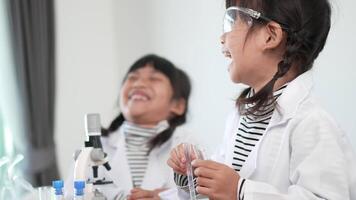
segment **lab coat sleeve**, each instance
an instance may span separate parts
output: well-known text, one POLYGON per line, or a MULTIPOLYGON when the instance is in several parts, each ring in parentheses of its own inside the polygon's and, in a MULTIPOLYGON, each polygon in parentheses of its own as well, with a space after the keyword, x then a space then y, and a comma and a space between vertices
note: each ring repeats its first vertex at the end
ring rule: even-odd
POLYGON ((344 134, 327 114, 319 112, 309 114, 304 119, 300 119, 300 122, 291 133, 290 140, 290 185, 287 192, 282 193, 272 185, 261 182, 250 180, 246 180, 243 190, 244 200, 264 200, 268 199, 279 200, 311 200, 309 199, 355 200, 355 196, 352 195, 355 184, 354 176, 355 158, 350 147, 344 134))

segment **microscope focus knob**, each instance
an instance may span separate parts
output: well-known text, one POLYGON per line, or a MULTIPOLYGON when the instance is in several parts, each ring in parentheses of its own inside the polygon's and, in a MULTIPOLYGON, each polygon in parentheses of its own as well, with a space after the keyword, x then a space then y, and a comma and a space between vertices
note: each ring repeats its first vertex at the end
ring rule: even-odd
POLYGON ((110 171, 111 170, 111 166, 110 166, 109 162, 104 163, 103 165, 106 169, 106 170, 110 171))

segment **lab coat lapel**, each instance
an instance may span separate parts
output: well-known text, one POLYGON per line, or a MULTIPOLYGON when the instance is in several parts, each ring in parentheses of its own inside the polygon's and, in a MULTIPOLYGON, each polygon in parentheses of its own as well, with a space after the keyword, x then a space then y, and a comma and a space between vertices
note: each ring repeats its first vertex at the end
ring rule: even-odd
POLYGON ((132 180, 128 163, 126 154, 125 143, 125 136, 121 128, 117 139, 113 141, 111 141, 116 143, 115 145, 113 144, 117 149, 111 160, 111 165, 112 169, 111 170, 107 172, 109 176, 114 182, 114 184, 121 188, 125 190, 125 192, 129 192, 132 188, 132 180))
MULTIPOLYGON (((258 157, 264 152, 260 152, 261 145, 263 144, 265 138, 268 137, 275 137, 275 135, 271 135, 270 130, 284 123, 284 121, 279 121, 282 119, 281 115, 282 114, 278 112, 274 112, 274 114, 273 114, 270 122, 266 129, 265 133, 262 136, 258 142, 255 146, 255 147, 250 153, 248 157, 240 171, 240 173, 241 177, 245 178, 249 178, 255 171, 258 165, 258 157)), ((278 141, 273 144, 275 144, 279 146, 282 144, 279 142, 282 135, 278 135, 276 136, 278 137, 273 139, 278 141)), ((271 159, 275 160, 275 157, 271 159)))
POLYGON ((155 189, 165 187, 167 187, 165 183, 168 181, 163 178, 168 176, 163 173, 167 170, 163 169, 168 166, 166 166, 164 151, 165 152, 169 152, 168 149, 171 146, 172 142, 172 137, 171 139, 164 143, 162 146, 154 148, 151 152, 149 156, 149 161, 146 172, 141 187, 145 189, 155 189))
POLYGON ((160 177, 160 168, 163 168, 158 164, 160 163, 158 159, 157 151, 153 150, 152 150, 151 154, 150 152, 149 160, 146 172, 141 186, 142 188, 151 190, 159 187, 163 184, 161 184, 162 181, 160 177))

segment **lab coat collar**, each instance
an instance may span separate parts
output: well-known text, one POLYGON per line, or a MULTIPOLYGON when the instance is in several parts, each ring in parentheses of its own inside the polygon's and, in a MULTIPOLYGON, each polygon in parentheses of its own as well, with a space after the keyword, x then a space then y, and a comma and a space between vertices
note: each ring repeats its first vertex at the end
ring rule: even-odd
POLYGON ((113 148, 116 149, 117 149, 118 145, 120 139, 124 137, 123 132, 121 126, 118 130, 112 133, 108 136, 108 145, 113 148))
POLYGON ((277 107, 266 130, 266 132, 259 141, 256 145, 254 149, 250 154, 247 159, 240 171, 240 175, 245 178, 247 178, 251 176, 257 167, 258 163, 257 163, 259 152, 260 145, 263 141, 263 140, 271 129, 277 126, 285 123, 295 115, 300 105, 303 101, 310 94, 313 84, 312 71, 307 71, 299 76, 288 84, 287 88, 285 88, 282 95, 278 98, 277 103, 277 107))
POLYGON ((287 121, 293 117, 296 113, 301 103, 309 96, 313 86, 313 72, 310 70, 300 75, 288 84, 287 88, 285 88, 281 96, 278 98, 277 103, 276 111, 274 113, 270 122, 270 126, 278 125, 287 121))

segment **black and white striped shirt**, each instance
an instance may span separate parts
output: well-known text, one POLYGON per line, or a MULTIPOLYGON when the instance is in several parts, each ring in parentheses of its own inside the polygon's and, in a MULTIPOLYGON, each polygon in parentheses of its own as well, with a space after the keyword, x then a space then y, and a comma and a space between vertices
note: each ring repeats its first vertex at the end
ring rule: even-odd
POLYGON ((149 160, 148 156, 149 146, 149 142, 157 135, 168 128, 169 126, 167 121, 163 121, 159 123, 156 127, 150 128, 144 128, 134 124, 125 121, 122 126, 125 137, 126 156, 128 161, 129 166, 133 184, 133 187, 140 187, 144 178, 149 160))
MULTIPOLYGON (((274 98, 264 106, 262 110, 258 112, 251 114, 247 114, 240 117, 239 125, 234 138, 235 142, 233 153, 233 157, 232 166, 236 171, 240 171, 248 157, 251 152, 262 137, 263 136, 270 121, 275 108, 278 97, 282 94, 283 90, 287 87, 287 84, 274 92, 273 95, 274 98)), ((239 199, 245 198, 243 193, 245 180, 241 179, 239 182, 239 199)), ((251 89, 247 97, 251 97, 254 93, 253 89, 251 89)), ((254 105, 248 104, 246 106, 247 109, 252 107, 254 105)))
MULTIPOLYGON (((283 90, 287 85, 285 85, 273 93, 274 98, 259 112, 253 114, 249 114, 241 116, 240 119, 239 125, 234 138, 235 142, 233 153, 233 159, 232 166, 236 171, 240 171, 242 167, 248 156, 265 132, 273 113, 275 107, 275 103, 278 97, 282 94, 283 90)), ((255 93, 252 89, 248 95, 249 98, 255 93)), ((254 105, 248 104, 247 103, 246 108, 249 109, 254 105)))

